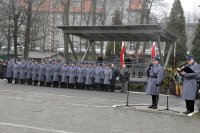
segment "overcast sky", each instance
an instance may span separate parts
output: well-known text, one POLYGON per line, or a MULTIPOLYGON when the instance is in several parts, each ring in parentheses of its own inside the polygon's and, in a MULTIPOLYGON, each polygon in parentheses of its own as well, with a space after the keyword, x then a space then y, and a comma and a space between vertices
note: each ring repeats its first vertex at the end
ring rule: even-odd
MULTIPOLYGON (((200 0, 181 0, 182 5, 185 13, 188 12, 194 12, 195 10, 195 12, 199 11, 200 13, 200 7, 197 6, 200 5, 200 0)), ((175 0, 166 0, 164 1, 168 2, 170 9, 171 10, 172 5, 174 1, 175 0)))

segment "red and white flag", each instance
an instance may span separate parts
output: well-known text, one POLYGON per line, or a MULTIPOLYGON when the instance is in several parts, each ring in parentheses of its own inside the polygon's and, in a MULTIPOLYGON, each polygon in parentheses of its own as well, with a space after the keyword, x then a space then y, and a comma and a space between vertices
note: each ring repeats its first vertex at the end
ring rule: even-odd
POLYGON ((124 65, 124 58, 126 50, 125 43, 126 42, 122 42, 121 50, 120 57, 120 64, 121 66, 124 65))
POLYGON ((151 54, 152 60, 156 55, 156 43, 154 41, 153 44, 151 48, 151 54))

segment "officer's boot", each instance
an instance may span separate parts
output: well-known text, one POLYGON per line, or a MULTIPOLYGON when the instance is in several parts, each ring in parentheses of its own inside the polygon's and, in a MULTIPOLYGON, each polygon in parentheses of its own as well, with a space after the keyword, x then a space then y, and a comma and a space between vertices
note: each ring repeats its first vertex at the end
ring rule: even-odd
POLYGON ((153 108, 154 104, 155 105, 154 101, 155 103, 154 96, 152 94, 152 105, 151 105, 147 108, 153 108))
POLYGON ((154 107, 153 105, 152 109, 157 109, 157 108, 159 97, 160 96, 156 95, 154 97, 154 107))

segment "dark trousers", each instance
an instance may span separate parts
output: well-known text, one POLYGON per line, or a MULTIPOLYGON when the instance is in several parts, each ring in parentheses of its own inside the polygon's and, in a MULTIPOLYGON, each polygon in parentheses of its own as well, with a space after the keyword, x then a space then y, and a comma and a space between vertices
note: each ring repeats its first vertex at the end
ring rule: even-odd
POLYGON ((95 83, 95 89, 96 91, 100 91, 101 89, 101 84, 97 83, 95 83))
POLYGON ((25 79, 20 79, 20 84, 25 84, 25 79))
POLYGON ((45 81, 40 81, 40 86, 45 86, 45 81))
POLYGON ((85 89, 87 90, 91 90, 92 89, 92 85, 85 85, 85 89))
POLYGON ((70 89, 74 89, 75 88, 75 84, 69 83, 69 87, 70 89))
POLYGON ((109 91, 111 86, 107 84, 104 84, 102 88, 104 89, 101 91, 109 91))
POLYGON ((33 81, 33 82, 36 87, 38 85, 38 81, 36 80, 33 81))
POLYGON ((46 87, 51 87, 52 82, 46 82, 46 87))
POLYGON ((195 100, 185 100, 186 104, 187 111, 192 112, 194 112, 195 100))
POLYGON ((53 81, 53 87, 54 87, 58 88, 59 86, 59 81, 53 81))
POLYGON ((61 82, 60 86, 62 87, 60 88, 66 88, 67 86, 67 82, 61 82))
POLYGON ((15 84, 18 84, 19 83, 19 79, 17 78, 15 78, 15 84))
POLYGON ((82 83, 78 83, 77 81, 76 85, 77 83, 76 89, 82 89, 82 83))
POLYGON ((83 83, 78 83, 78 88, 76 89, 79 89, 84 90, 85 88, 85 84, 83 83))
POLYGON ((28 85, 32 85, 32 79, 27 79, 27 83, 28 85))
POLYGON ((8 83, 12 83, 12 78, 7 78, 8 82, 8 83))
POLYGON ((104 84, 100 84, 100 91, 104 91, 104 84))
POLYGON ((152 95, 152 105, 157 106, 159 99, 159 95, 152 95))

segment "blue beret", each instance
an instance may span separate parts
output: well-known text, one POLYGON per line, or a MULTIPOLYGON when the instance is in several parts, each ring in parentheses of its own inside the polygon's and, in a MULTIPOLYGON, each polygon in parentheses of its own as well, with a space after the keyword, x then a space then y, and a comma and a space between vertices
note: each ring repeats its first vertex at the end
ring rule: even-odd
POLYGON ((186 56, 186 60, 190 60, 195 58, 191 55, 187 55, 189 56, 186 56))
POLYGON ((160 57, 155 56, 153 59, 153 60, 160 61, 160 57))

